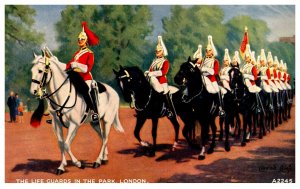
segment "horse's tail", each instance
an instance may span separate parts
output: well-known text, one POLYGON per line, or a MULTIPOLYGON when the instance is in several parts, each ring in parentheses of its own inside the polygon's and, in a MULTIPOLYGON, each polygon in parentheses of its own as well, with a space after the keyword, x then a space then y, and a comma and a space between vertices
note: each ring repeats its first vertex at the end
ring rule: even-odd
POLYGON ((39 100, 39 104, 37 108, 34 112, 32 116, 30 121, 30 125, 35 128, 39 127, 41 122, 41 120, 43 116, 45 107, 44 102, 44 100, 39 100))
POLYGON ((120 122, 119 117, 119 110, 117 110, 113 121, 114 129, 115 127, 116 131, 123 133, 124 131, 124 130, 120 122))

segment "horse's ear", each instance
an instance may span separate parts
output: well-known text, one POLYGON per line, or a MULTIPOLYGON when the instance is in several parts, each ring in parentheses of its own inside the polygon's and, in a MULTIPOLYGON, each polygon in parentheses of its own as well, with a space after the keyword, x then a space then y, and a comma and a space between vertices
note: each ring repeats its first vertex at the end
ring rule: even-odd
POLYGON ((188 59, 188 62, 191 62, 191 57, 189 55, 188 59))
POLYGON ((36 58, 37 56, 33 50, 33 58, 36 58))
POLYGON ((49 48, 45 46, 44 49, 44 50, 46 57, 51 58, 53 55, 49 48))
POLYGON ((124 70, 123 66, 121 65, 119 65, 120 69, 120 70, 124 70))
POLYGON ((44 58, 45 54, 45 53, 43 49, 41 49, 42 55, 44 58))
POLYGON ((116 76, 118 75, 118 70, 117 72, 114 68, 113 71, 116 76))

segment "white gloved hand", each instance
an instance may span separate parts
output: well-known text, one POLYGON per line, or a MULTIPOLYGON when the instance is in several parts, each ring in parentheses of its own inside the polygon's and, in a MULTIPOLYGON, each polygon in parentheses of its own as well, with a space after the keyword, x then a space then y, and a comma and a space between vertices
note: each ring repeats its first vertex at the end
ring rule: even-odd
POLYGON ((154 76, 153 75, 153 72, 149 72, 148 75, 150 77, 154 76))
POLYGON ((72 62, 71 64, 71 68, 77 68, 78 67, 77 62, 72 62))
POLYGON ((144 74, 146 76, 148 76, 149 72, 150 71, 145 71, 144 74))

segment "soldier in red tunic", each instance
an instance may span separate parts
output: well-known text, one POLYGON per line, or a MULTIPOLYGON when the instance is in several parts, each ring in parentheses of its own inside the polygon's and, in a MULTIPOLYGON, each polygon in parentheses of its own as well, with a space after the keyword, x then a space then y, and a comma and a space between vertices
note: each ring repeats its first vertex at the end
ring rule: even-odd
POLYGON ((154 90, 164 95, 164 98, 167 110, 167 116, 170 118, 177 115, 172 101, 171 100, 169 93, 169 89, 166 76, 168 72, 169 68, 169 62, 167 58, 165 58, 168 54, 166 47, 163 41, 161 36, 158 36, 158 43, 156 49, 156 58, 155 58, 150 66, 149 70, 145 72, 145 74, 154 90))
POLYGON ((208 44, 206 48, 206 53, 204 58, 199 68, 203 76, 203 81, 208 92, 212 94, 216 94, 213 96, 217 96, 220 105, 219 108, 219 116, 221 117, 225 116, 225 112, 223 107, 222 96, 221 92, 225 95, 226 91, 225 89, 223 88, 222 92, 220 89, 220 85, 219 87, 217 80, 217 77, 219 77, 219 61, 214 57, 217 56, 217 51, 214 45, 211 34, 208 37, 208 44))
POLYGON ((75 52, 75 53, 72 59, 66 66, 66 70, 70 70, 71 69, 76 72, 78 72, 81 77, 85 82, 87 85, 89 89, 89 91, 82 91, 86 94, 82 94, 87 104, 92 110, 92 121, 94 122, 98 122, 99 118, 98 114, 96 98, 96 95, 90 95, 95 91, 91 91, 96 87, 95 81, 94 83, 93 78, 91 72, 94 62, 94 54, 88 47, 89 44, 91 46, 99 44, 99 40, 98 36, 91 31, 87 26, 86 22, 82 22, 82 27, 83 27, 82 31, 79 35, 78 38, 78 42, 79 50, 75 52))

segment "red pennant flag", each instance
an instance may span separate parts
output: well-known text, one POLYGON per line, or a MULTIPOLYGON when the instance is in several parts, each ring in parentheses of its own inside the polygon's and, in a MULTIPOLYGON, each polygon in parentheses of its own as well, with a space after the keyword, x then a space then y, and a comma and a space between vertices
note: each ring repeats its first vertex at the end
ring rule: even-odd
POLYGON ((245 51, 246 49, 246 45, 249 44, 248 34, 248 30, 246 26, 245 28, 245 31, 243 40, 240 47, 240 53, 242 58, 244 58, 245 51))

